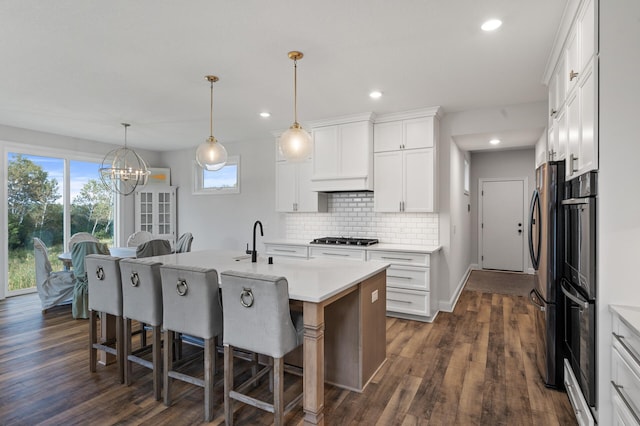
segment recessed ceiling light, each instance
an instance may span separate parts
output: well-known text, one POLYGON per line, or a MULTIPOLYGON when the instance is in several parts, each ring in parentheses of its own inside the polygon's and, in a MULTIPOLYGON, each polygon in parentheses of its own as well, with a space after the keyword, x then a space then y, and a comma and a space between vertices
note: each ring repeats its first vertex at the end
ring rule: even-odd
POLYGON ((498 139, 492 139, 491 141, 490 139, 490 144, 495 145, 501 144, 499 143, 502 142, 498 139))
POLYGON ((382 92, 378 91, 373 91, 369 93, 369 96, 374 99, 377 99, 381 97, 382 96, 382 92))
POLYGON ((497 29, 502 25, 502 21, 497 19, 492 19, 487 21, 482 24, 481 29, 485 31, 493 31, 497 29))
POLYGON ((271 116, 272 115, 268 112, 260 112, 261 113, 259 115, 263 118, 267 118, 271 116))

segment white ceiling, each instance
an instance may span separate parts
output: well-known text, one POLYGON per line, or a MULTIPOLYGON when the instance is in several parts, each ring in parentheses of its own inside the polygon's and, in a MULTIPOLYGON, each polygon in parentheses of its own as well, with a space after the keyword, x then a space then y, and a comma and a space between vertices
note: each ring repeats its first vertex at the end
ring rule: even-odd
POLYGON ((129 146, 159 150, 194 147, 209 137, 209 84, 203 77, 210 73, 220 77, 214 92, 214 134, 223 144, 246 140, 271 140, 271 131, 287 128, 293 120, 293 62, 286 57, 289 50, 301 50, 305 56, 298 64, 298 115, 301 122, 370 111, 384 113, 438 105, 450 112, 546 100, 546 90, 540 82, 566 0, 332 0, 316 1, 294 0, 191 0, 187 1, 155 0, 4 0, 0 16, 0 124, 118 144, 123 142, 122 122, 130 122, 129 146), (497 32, 485 33, 478 28, 484 20, 497 17, 505 22, 497 32), (375 101, 366 95, 375 88, 385 94, 375 101), (271 111, 270 119, 259 118, 259 111, 271 111))

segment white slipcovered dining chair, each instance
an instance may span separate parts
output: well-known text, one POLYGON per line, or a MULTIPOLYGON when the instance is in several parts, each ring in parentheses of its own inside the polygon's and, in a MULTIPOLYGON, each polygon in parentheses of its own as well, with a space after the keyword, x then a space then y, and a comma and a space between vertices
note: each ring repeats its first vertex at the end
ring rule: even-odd
POLYGON ((126 385, 130 385, 132 376, 132 362, 151 369, 153 373, 153 387, 155 399, 161 400, 161 381, 162 375, 161 371, 162 353, 161 332, 163 312, 162 289, 160 273, 161 263, 152 261, 148 259, 120 259, 120 270, 122 282, 124 330, 124 377, 126 385), (151 347, 144 346, 143 339, 141 339, 141 348, 134 352, 132 342, 131 320, 135 320, 150 326, 152 330, 152 340, 151 347), (151 363, 142 357, 149 352, 151 348, 152 358, 151 363))
POLYGON ((142 258, 163 255, 172 254, 171 244, 168 240, 160 239, 153 239, 140 244, 136 247, 136 258, 142 258))
POLYGON ((178 239, 175 246, 175 253, 183 253, 190 252, 193 239, 193 235, 189 232, 184 232, 178 239))
POLYGON ((99 242, 99 241, 96 237, 89 233, 85 232, 79 232, 74 234, 73 234, 70 238, 68 242, 68 251, 71 252, 74 244, 75 244, 82 241, 88 241, 99 242))
POLYGON ((35 264, 36 286, 41 303, 42 312, 46 313, 47 309, 57 305, 71 303, 74 293, 75 279, 73 271, 53 271, 48 256, 48 250, 44 243, 38 238, 33 237, 35 264))
POLYGON ((284 356, 302 344, 304 328, 302 313, 290 311, 289 302, 288 283, 286 278, 238 271, 226 271, 221 274, 221 283, 223 306, 224 384, 225 421, 227 425, 233 425, 233 399, 273 413, 275 425, 282 425, 285 413, 298 404, 302 398, 302 392, 285 406, 284 399, 284 356), (233 361, 234 347, 273 357, 273 367, 266 366, 256 374, 236 388, 234 384, 233 361), (273 371, 273 403, 268 403, 246 394, 247 390, 262 377, 273 371))
POLYGON ((88 290, 89 326, 90 372, 96 372, 97 360, 97 351, 100 350, 115 356, 118 369, 118 376, 120 383, 124 383, 124 353, 123 320, 123 302, 121 276, 119 265, 119 258, 106 255, 93 254, 85 256, 85 267, 87 272, 88 290), (106 321, 106 314, 114 316, 116 321, 116 333, 115 340, 106 340, 98 343, 97 334, 97 321, 99 313, 103 314, 102 320, 106 321))
POLYGON ((171 405, 171 379, 177 379, 203 387, 205 396, 204 421, 209 422, 213 417, 213 391, 216 360, 216 347, 215 340, 222 332, 222 308, 220 300, 218 281, 218 275, 215 269, 176 265, 162 265, 161 270, 163 293, 163 326, 165 330, 165 344, 167 349, 172 347, 175 333, 184 334, 204 340, 204 379, 193 377, 178 371, 184 360, 179 363, 174 363, 172 350, 164 350, 164 397, 165 405, 171 405))
POLYGON ((127 240, 127 247, 136 247, 141 244, 148 241, 152 240, 153 236, 150 232, 146 231, 137 231, 130 235, 127 240))

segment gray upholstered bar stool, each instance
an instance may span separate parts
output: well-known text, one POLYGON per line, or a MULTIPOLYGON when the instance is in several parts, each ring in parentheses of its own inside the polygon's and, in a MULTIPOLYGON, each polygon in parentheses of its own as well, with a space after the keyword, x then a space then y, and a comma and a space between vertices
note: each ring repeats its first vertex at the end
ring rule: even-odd
POLYGON ((121 259, 120 266, 123 294, 124 342, 125 383, 130 386, 132 373, 132 361, 153 370, 153 387, 156 400, 161 400, 161 371, 162 353, 161 330, 163 315, 162 288, 160 273, 161 263, 146 259, 121 259), (146 324, 152 328, 152 345, 142 346, 136 351, 132 351, 132 343, 131 320, 135 320, 146 324), (151 349, 152 357, 151 362, 143 358, 151 349))
POLYGON ((233 425, 233 399, 273 413, 275 425, 283 425, 284 414, 293 408, 302 398, 302 392, 285 406, 284 401, 284 366, 283 357, 303 343, 303 319, 300 313, 290 311, 287 278, 235 271, 226 271, 221 274, 224 330, 223 334, 224 354, 224 390, 225 420, 227 425, 233 425), (273 367, 267 366, 238 387, 234 389, 233 360, 234 347, 273 357, 273 367), (265 402, 244 393, 258 380, 272 370, 273 372, 273 404, 265 402))
MULTIPOLYGON (((124 382, 123 311, 123 302, 119 258, 106 255, 92 254, 85 257, 85 265, 88 281, 88 293, 90 356, 90 371, 95 373, 97 362, 97 351, 100 350, 115 356, 117 365, 120 383, 124 382), (115 340, 106 340, 99 343, 97 339, 97 319, 99 313, 113 315, 116 322, 116 333, 115 340)), ((101 319, 106 321, 106 315, 101 319)))
POLYGON ((176 265, 163 265, 161 269, 163 292, 163 307, 164 313, 163 324, 165 331, 165 344, 167 349, 173 346, 174 333, 181 333, 204 339, 204 380, 183 373, 176 370, 184 363, 190 361, 188 358, 174 363, 172 350, 164 350, 164 386, 165 390, 164 399, 167 406, 171 405, 171 379, 178 379, 204 388, 205 400, 204 420, 208 422, 213 419, 213 392, 216 352, 215 338, 222 333, 222 309, 220 300, 217 271, 213 269, 176 265))

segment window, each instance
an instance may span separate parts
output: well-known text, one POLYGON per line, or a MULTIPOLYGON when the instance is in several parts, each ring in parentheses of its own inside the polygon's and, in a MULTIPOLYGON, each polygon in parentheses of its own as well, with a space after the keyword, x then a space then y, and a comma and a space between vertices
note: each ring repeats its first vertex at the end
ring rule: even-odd
POLYGON ((26 145, 13 145, 7 144, 3 150, 0 195, 5 198, 5 207, 0 218, 6 227, 1 234, 7 235, 0 248, 0 268, 3 272, 5 285, 0 290, 0 297, 35 291, 35 275, 33 253, 33 237, 41 239, 48 249, 49 259, 54 270, 60 270, 64 267, 57 257, 61 253, 67 251, 67 243, 71 235, 77 232, 88 232, 109 245, 114 245, 114 196, 101 184, 98 169, 100 164, 97 156, 86 155, 26 145))
POLYGON ((464 160, 464 193, 465 195, 469 195, 470 191, 470 165, 469 161, 466 157, 464 160))
POLYGON ((194 162, 194 194, 212 194, 216 195, 223 194, 235 194, 240 193, 240 160, 239 156, 229 156, 227 162, 224 167, 216 171, 207 171, 194 162))

